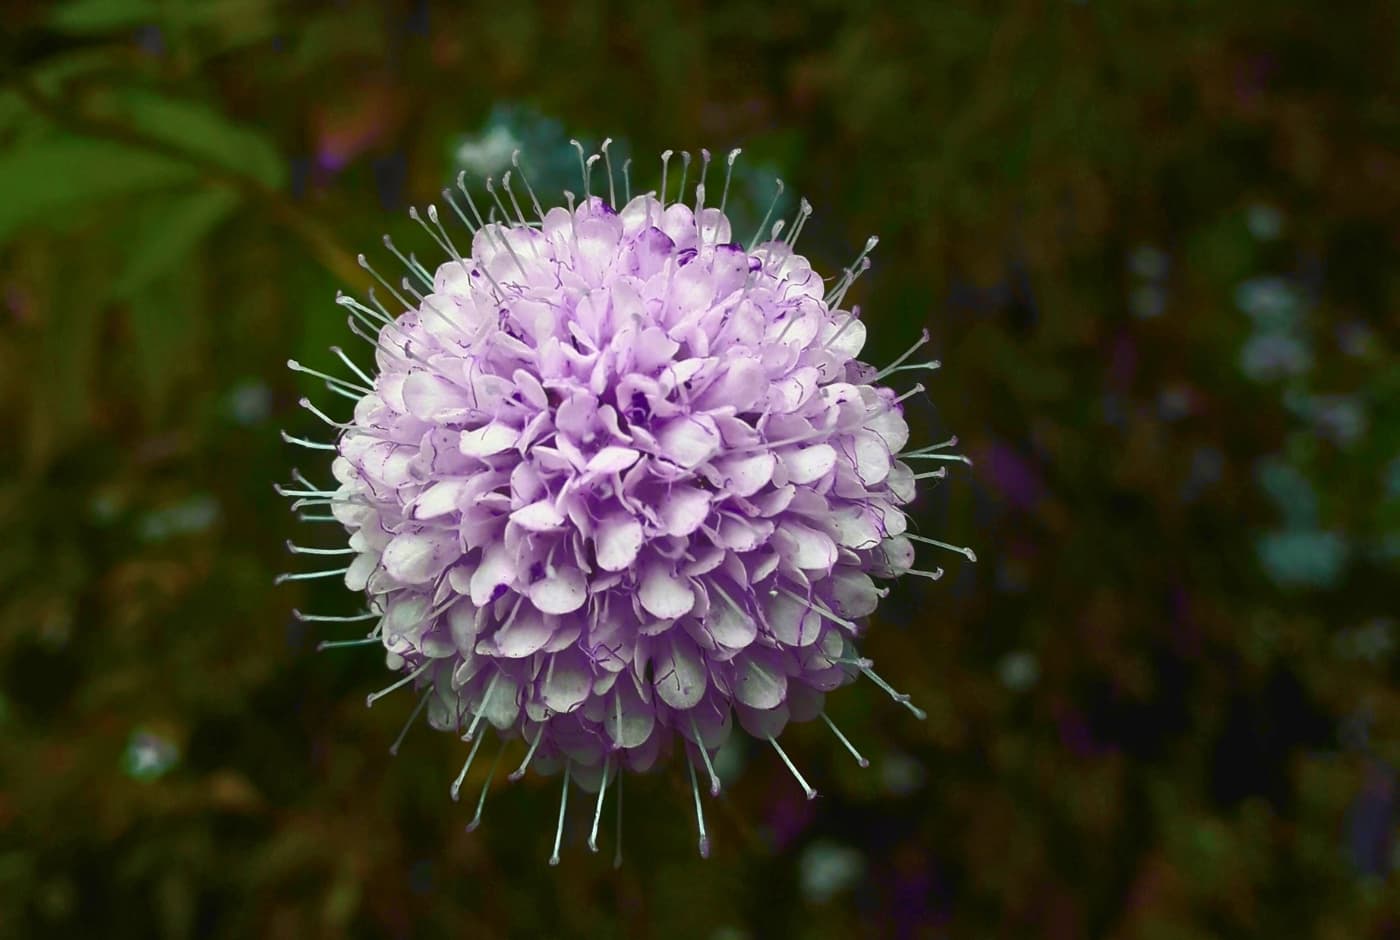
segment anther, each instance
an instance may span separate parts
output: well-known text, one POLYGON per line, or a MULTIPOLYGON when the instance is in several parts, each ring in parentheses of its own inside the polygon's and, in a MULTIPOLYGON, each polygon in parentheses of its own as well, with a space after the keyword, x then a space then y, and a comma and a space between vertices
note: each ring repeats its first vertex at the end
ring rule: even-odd
POLYGON ((693 762, 688 757, 686 761, 693 795, 698 831, 698 848, 701 858, 709 859, 709 843, 701 800, 693 762))

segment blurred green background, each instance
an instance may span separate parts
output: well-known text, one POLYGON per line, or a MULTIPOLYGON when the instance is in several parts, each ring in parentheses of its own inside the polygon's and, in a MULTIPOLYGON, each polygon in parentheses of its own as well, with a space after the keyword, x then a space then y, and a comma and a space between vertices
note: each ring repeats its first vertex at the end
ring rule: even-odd
POLYGON ((7 0, 0 44, 0 667, 0 934, 18 937, 896 937, 1400 937, 1397 566, 1400 562, 1400 369, 1394 356, 1400 283, 1400 18, 1393 3, 964 2, 357 2, 326 0, 7 0), (870 627, 869 654, 930 713, 920 723, 864 682, 832 698, 832 712, 874 765, 861 771, 820 726, 793 729, 784 742, 823 796, 809 805, 770 751, 738 746, 724 756, 733 784, 709 809, 715 857, 699 860, 681 767, 628 782, 625 865, 585 852, 586 812, 576 801, 560 868, 547 868, 558 780, 496 786, 480 832, 462 831, 472 806, 446 797, 464 746, 420 726, 388 757, 412 698, 363 707, 387 675, 373 653, 311 651, 334 632, 294 622, 291 607, 349 614, 358 602, 335 585, 271 586, 296 525, 270 486, 297 465, 322 480, 327 467, 280 442, 277 431, 313 432, 288 356, 325 368, 329 343, 351 343, 333 292, 363 286, 355 253, 382 258, 381 234, 436 258, 405 209, 431 200, 459 169, 491 174, 520 145, 539 189, 578 188, 566 139, 608 136, 636 158, 634 183, 653 186, 660 149, 744 146, 730 206, 751 221, 778 175, 817 206, 802 243, 821 270, 835 274, 877 232, 875 266, 851 293, 872 329, 866 359, 888 363, 927 325, 943 367, 912 414, 917 442, 957 433, 976 462, 917 504, 920 529, 977 549, 976 566, 949 555, 944 582, 899 584, 870 627))

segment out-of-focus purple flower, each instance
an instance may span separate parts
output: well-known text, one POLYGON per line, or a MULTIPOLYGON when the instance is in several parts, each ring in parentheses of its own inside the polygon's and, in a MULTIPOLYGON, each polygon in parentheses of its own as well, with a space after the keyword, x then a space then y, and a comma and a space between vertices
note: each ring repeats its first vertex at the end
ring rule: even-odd
MULTIPOLYGON (((609 164, 607 200, 587 193, 596 156, 584 162, 585 199, 545 212, 526 183, 535 218, 527 218, 506 174, 486 220, 466 186, 443 194, 473 237, 463 254, 432 206, 423 227, 450 257, 433 272, 388 246, 410 271, 400 287, 380 279, 407 310, 398 315, 342 297, 355 329, 375 344, 373 377, 338 352, 355 379, 324 378, 356 407, 333 444, 290 440, 334 453, 335 489, 284 489, 304 506, 321 504, 350 534, 347 567, 286 577, 338 576, 370 597, 371 645, 382 644, 400 680, 368 700, 412 684, 433 728, 458 732, 473 748, 451 791, 455 798, 488 727, 528 748, 520 769, 563 770, 560 831, 571 778, 597 796, 592 847, 607 786, 623 770, 646 771, 680 743, 694 784, 699 765, 718 793, 712 758, 735 724, 772 746, 810 798, 815 794, 776 741, 789 721, 821 719, 860 758, 823 712, 824 695, 864 674, 916 714, 922 714, 876 675, 854 645, 884 592, 873 579, 943 572, 914 568, 915 541, 972 557, 971 551, 907 533, 903 508, 914 498, 918 479, 944 477, 952 441, 911 451, 899 394, 884 383, 894 373, 938 365, 905 362, 916 348, 882 371, 858 361, 867 329, 842 301, 876 239, 833 286, 817 274, 794 246, 811 209, 805 202, 786 238, 780 223, 745 247, 735 240, 722 207, 707 207, 703 170, 693 206, 644 194, 618 202, 609 164)), ((707 844, 697 785, 694 793, 703 854, 707 844)))

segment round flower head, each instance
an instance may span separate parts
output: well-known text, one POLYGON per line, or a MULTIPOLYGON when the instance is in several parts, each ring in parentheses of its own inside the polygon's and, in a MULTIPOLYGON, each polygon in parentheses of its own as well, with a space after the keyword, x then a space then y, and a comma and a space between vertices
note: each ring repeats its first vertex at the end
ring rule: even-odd
POLYGON ((810 798, 816 794, 777 742, 787 723, 822 718, 862 766, 867 762, 822 712, 825 695, 863 675, 920 716, 856 651, 863 622, 884 594, 875 579, 943 573, 914 569, 914 540, 973 557, 971 551, 909 534, 904 512, 919 479, 944 475, 943 467, 917 474, 906 460, 965 460, 937 445, 910 452, 901 402, 922 387, 900 394, 883 383, 896 371, 938 367, 936 362, 903 364, 926 338, 891 366, 880 371, 858 360, 867 332, 856 311, 840 306, 876 239, 834 285, 826 282, 794 248, 811 207, 805 202, 784 238, 782 221, 746 248, 736 240, 723 206, 707 207, 703 170, 691 204, 665 201, 668 151, 659 192, 618 200, 609 162, 606 199, 589 193, 594 162, 579 147, 586 196, 545 212, 526 182, 530 219, 505 175, 486 218, 464 185, 443 196, 471 237, 464 253, 434 206, 416 217, 449 258, 432 272, 385 241, 411 274, 399 286, 378 278, 404 311, 342 298, 353 330, 373 344, 374 376, 335 349, 353 379, 313 373, 354 404, 353 418, 340 424, 303 402, 339 432, 333 444, 289 440, 333 453, 334 489, 282 489, 350 530, 347 568, 284 577, 344 576, 348 588, 368 594, 373 631, 363 644, 382 645, 399 680, 369 699, 412 685, 430 724, 470 741, 469 758, 451 789, 454 800, 489 727, 526 749, 514 779, 531 767, 564 773, 554 862, 571 779, 595 796, 592 849, 608 787, 624 771, 643 772, 680 750, 689 767, 702 852, 708 851, 696 769, 719 789, 710 756, 736 730, 770 744, 810 798))

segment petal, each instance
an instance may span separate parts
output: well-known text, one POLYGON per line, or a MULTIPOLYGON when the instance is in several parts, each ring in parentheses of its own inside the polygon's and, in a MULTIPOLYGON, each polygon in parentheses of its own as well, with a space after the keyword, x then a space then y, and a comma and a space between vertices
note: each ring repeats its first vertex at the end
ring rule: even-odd
POLYGON ((544 532, 556 530, 564 524, 565 519, 550 499, 542 499, 516 510, 510 514, 510 520, 525 529, 535 532, 544 532))
POLYGON ((632 681, 617 681, 611 700, 606 709, 604 726, 613 743, 620 748, 636 748, 646 743, 651 736, 655 725, 655 714, 653 708, 641 700, 632 681))
POLYGON ((814 446, 784 450, 780 458, 787 473, 789 482, 800 485, 812 483, 824 477, 834 466, 837 455, 835 449, 825 443, 814 446))
POLYGON ((764 487, 772 478, 778 460, 772 452, 765 452, 746 457, 731 457, 717 462, 717 467, 724 478, 724 487, 728 492, 741 497, 749 497, 764 487))
POLYGON ((459 446, 462 453, 467 456, 482 457, 498 454, 514 446, 520 436, 520 431, 508 425, 496 421, 479 428, 462 433, 459 446))
POLYGON ((752 708, 763 710, 775 708, 784 701, 787 689, 787 676, 772 666, 760 666, 751 656, 735 660, 737 668, 734 689, 734 694, 737 701, 752 708))
POLYGON ((482 559, 471 576, 470 587, 470 594, 473 604, 479 607, 483 607, 498 595, 498 589, 502 586, 511 584, 515 579, 515 564, 510 552, 501 544, 494 544, 485 549, 482 559))
POLYGON ((511 619, 482 644, 490 644, 491 649, 482 649, 481 652, 509 658, 520 658, 531 655, 544 647, 554 633, 554 625, 538 610, 529 604, 521 604, 511 619))
POLYGON ((675 575, 669 567, 661 563, 654 563, 648 569, 642 580, 638 596, 643 608, 653 615, 663 620, 671 620, 688 613, 694 605, 695 593, 688 581, 675 575))
POLYGON ((595 535, 596 553, 599 566, 606 571, 621 571, 627 568, 635 561, 643 542, 643 533, 639 520, 627 514, 616 513, 599 522, 595 535))
POLYGON ((757 635, 757 624, 753 617, 734 608, 728 601, 721 597, 711 607, 705 622, 705 626, 717 644, 732 649, 743 649, 753 643, 757 635))
POLYGON ((472 410, 472 401, 467 391, 457 386, 442 376, 433 372, 417 371, 408 375, 404 380, 402 392, 405 405, 409 414, 423 420, 442 420, 462 416, 472 410))
POLYGON ((709 513, 711 501, 711 494, 694 487, 677 487, 672 489, 659 509, 658 514, 664 525, 667 534, 679 537, 689 536, 702 525, 709 513))
POLYGON ((785 594, 769 598, 764 611, 766 621, 775 638, 782 644, 791 647, 805 647, 816 641, 821 632, 821 617, 815 611, 785 594))
POLYGON ((582 705, 591 692, 593 679, 586 657, 576 649, 552 655, 544 673, 544 679, 540 692, 540 699, 550 709, 558 713, 567 713, 582 705))
POLYGON ((587 598, 587 584, 581 572, 573 568, 559 568, 555 575, 539 580, 529 587, 529 596, 532 603, 544 613, 561 614, 572 612, 582 606, 587 598))
POLYGON ((785 560, 801 569, 829 571, 837 560, 837 546, 829 535, 792 521, 788 520, 780 523, 777 531, 784 536, 779 549, 785 560))
POLYGON ((891 454, 883 439, 872 431, 859 431, 852 435, 848 452, 860 481, 868 487, 879 483, 884 480, 890 471, 892 462, 891 454))
POLYGON ((690 709, 700 702, 707 687, 707 669, 699 652, 689 637, 673 637, 669 643, 663 642, 654 662, 655 687, 658 695, 665 703, 678 710, 690 709))
POLYGON ((842 567, 833 573, 830 583, 836 612, 849 619, 864 617, 874 612, 878 605, 879 595, 873 581, 864 572, 848 567, 842 567))
POLYGON ((684 416, 673 419, 663 426, 656 435, 662 456, 687 469, 692 469, 707 460, 720 446, 720 436, 712 421, 704 416, 684 416))
POLYGON ((426 519, 435 518, 451 512, 458 511, 460 507, 460 499, 466 487, 466 481, 462 479, 449 479, 436 482, 427 487, 413 502, 411 516, 415 519, 426 519))
POLYGON ((384 551, 382 562, 389 575, 404 584, 417 584, 429 581, 460 556, 460 551, 455 533, 439 530, 426 532, 404 532, 394 537, 384 551))

